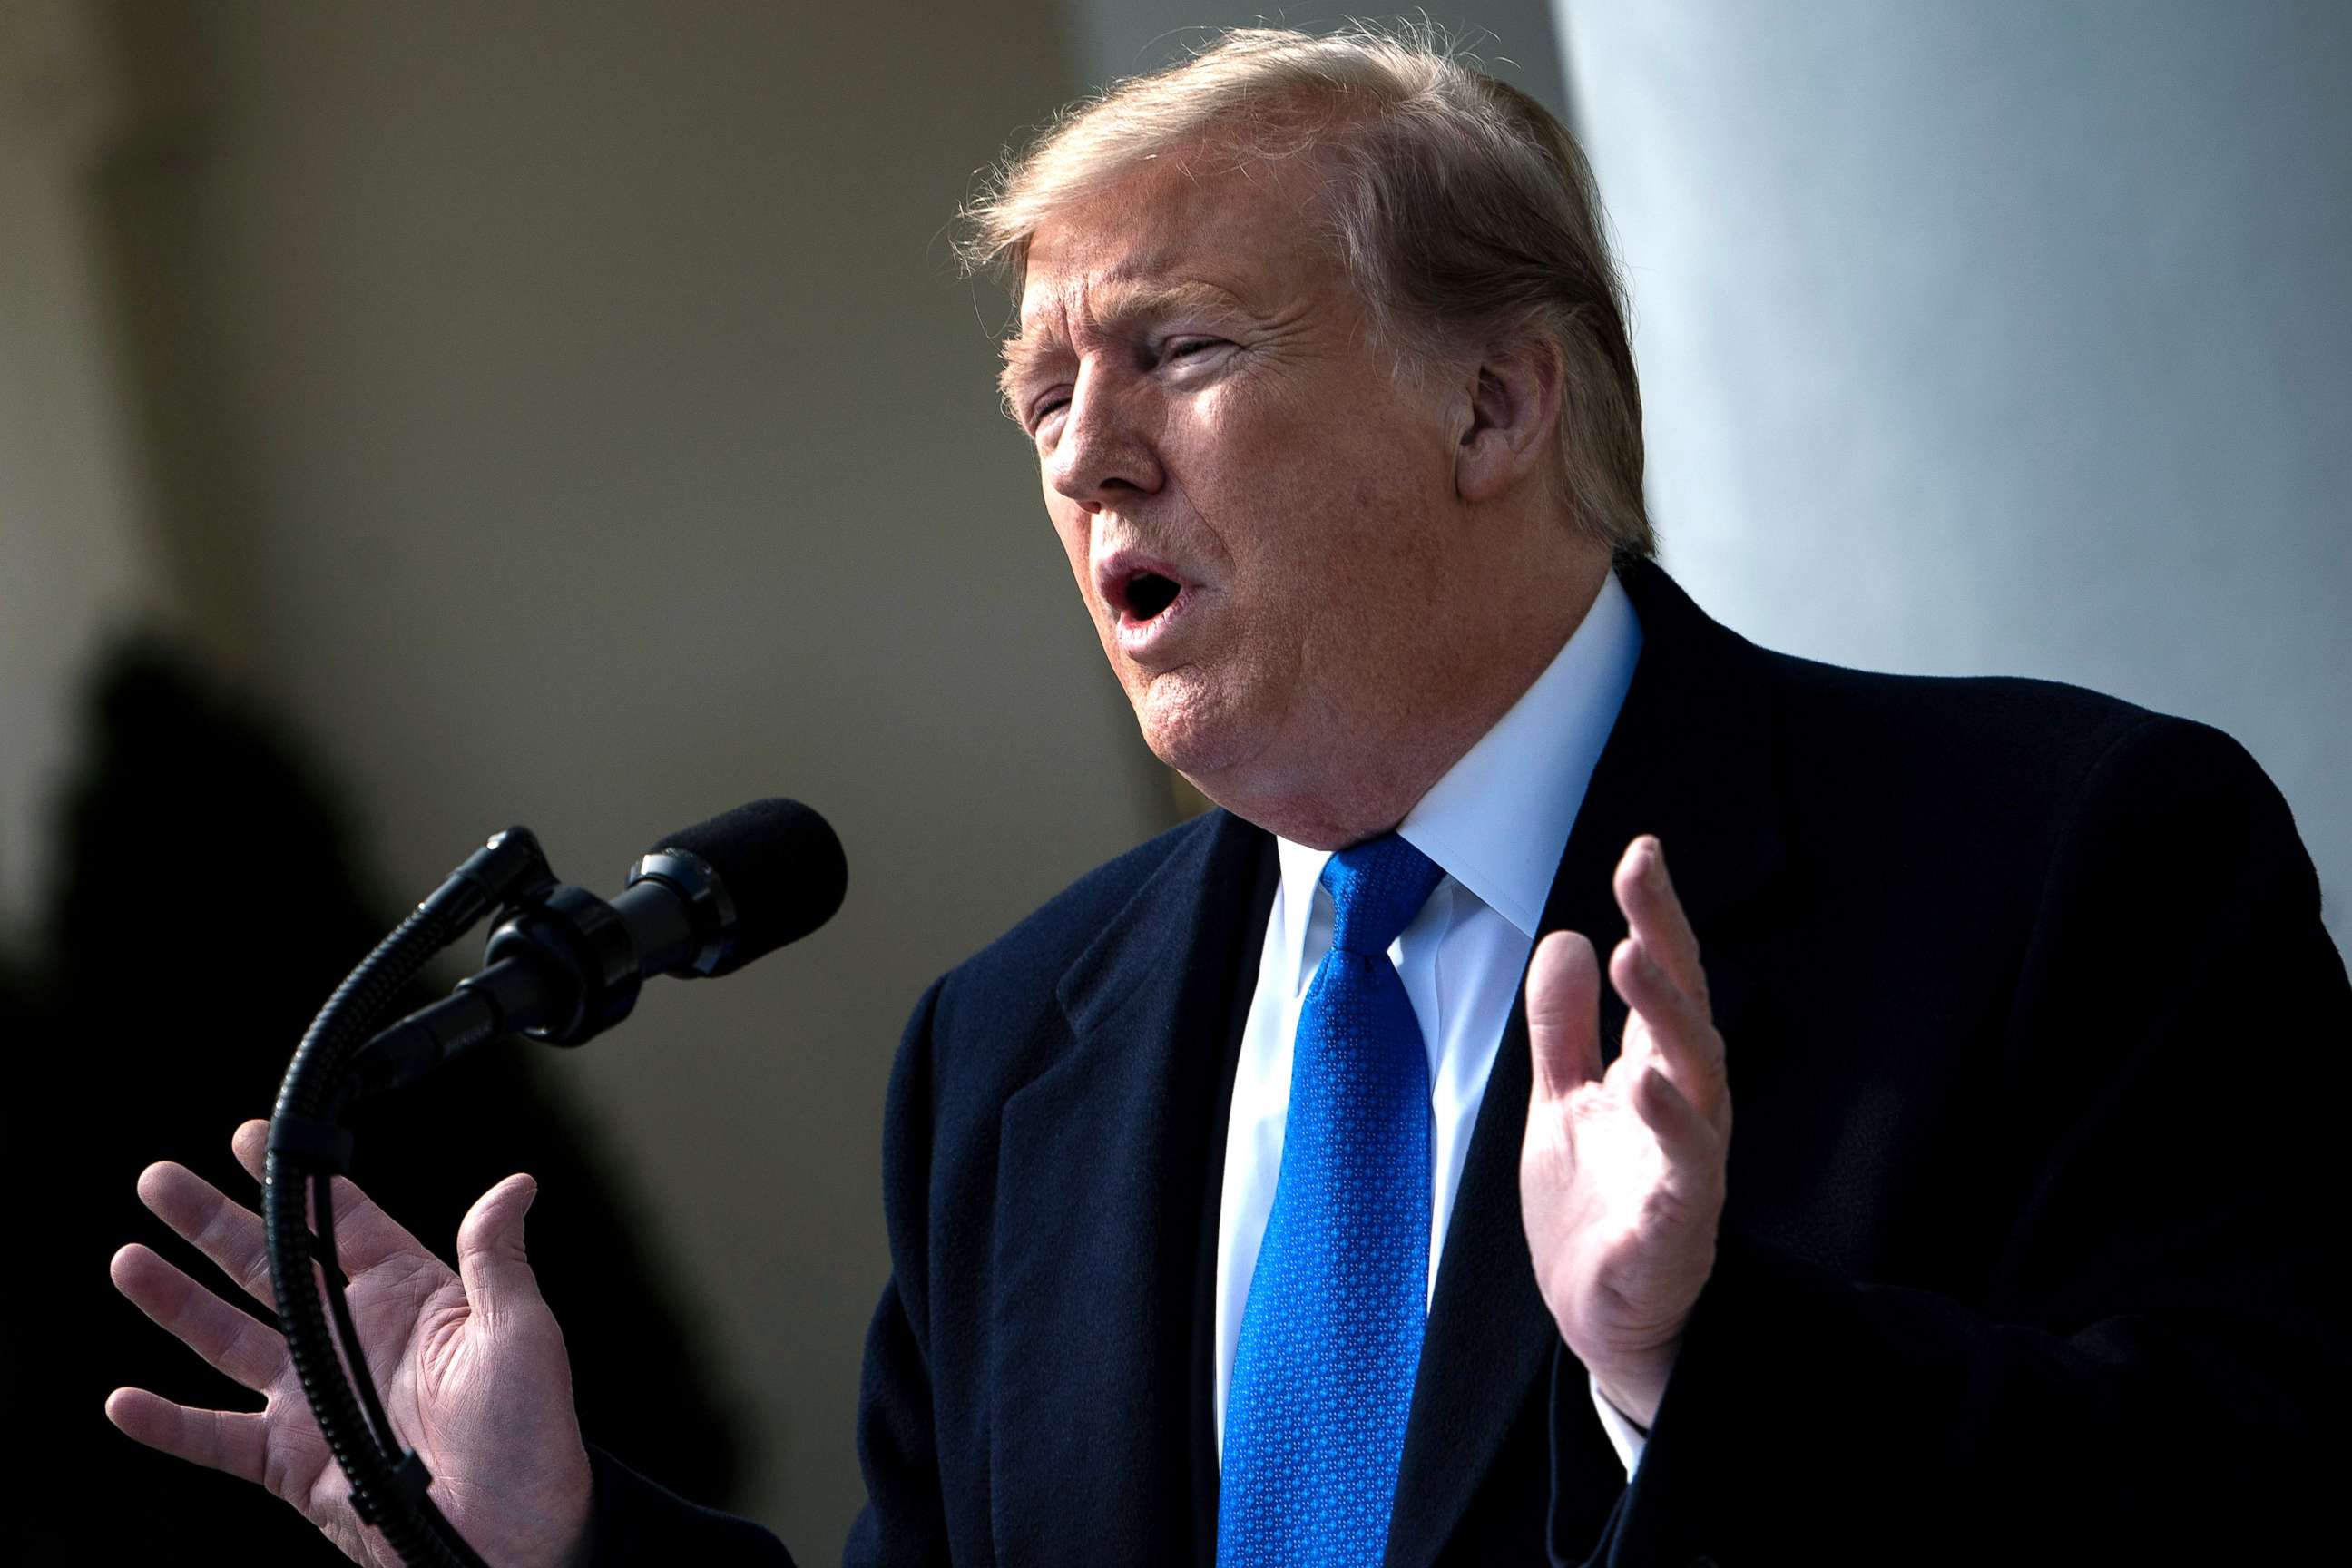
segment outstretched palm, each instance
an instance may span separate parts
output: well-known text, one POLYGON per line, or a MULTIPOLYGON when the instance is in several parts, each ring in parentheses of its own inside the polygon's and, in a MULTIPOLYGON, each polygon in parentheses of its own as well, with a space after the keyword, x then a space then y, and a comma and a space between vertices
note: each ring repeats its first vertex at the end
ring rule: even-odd
POLYGON ((1653 838, 1629 845, 1612 882, 1632 934, 1612 952, 1608 974, 1630 1009, 1620 1057, 1602 1069, 1597 1018, 1601 974, 1590 941, 1576 932, 1548 935, 1531 958, 1527 988, 1533 1081, 1521 1164, 1522 1209, 1537 1283, 1569 1346, 1595 1374, 1610 1400, 1643 1426, 1654 1418, 1691 1312, 1711 1274, 1724 1200, 1731 1114, 1724 1042, 1713 1024, 1697 944, 1653 838))
MULTIPOLYGON (((460 1226, 456 1272, 346 1181, 335 1182, 335 1234, 355 1329, 389 1420, 432 1472, 434 1501, 484 1558, 495 1563, 559 1563, 578 1548, 586 1521, 591 1479, 572 1404, 569 1367, 560 1327, 540 1295, 522 1251, 522 1220, 536 1191, 529 1177, 511 1176, 478 1199, 460 1226)), ((352 1510, 347 1484, 311 1415, 280 1334, 215 1294, 149 1248, 132 1244, 116 1253, 110 1274, 126 1297, 216 1369, 265 1398, 259 1412, 191 1409, 141 1389, 118 1389, 108 1400, 107 1415, 128 1436, 178 1457, 247 1479, 296 1507, 352 1559, 392 1567, 399 1558, 352 1510)), ((142 1173, 138 1191, 148 1206, 257 1300, 273 1306, 261 1219, 184 1167, 164 1162, 142 1173)), ((260 1178, 267 1125, 256 1120, 240 1126, 232 1142, 241 1164, 260 1178)))

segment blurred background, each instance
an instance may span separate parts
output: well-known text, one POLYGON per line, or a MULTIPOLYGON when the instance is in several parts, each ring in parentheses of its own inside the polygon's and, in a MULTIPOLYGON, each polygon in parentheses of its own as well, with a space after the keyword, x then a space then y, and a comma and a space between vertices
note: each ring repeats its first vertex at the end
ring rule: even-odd
MULTIPOLYGON (((108 1519, 124 1560, 220 1528, 312 1552, 285 1510, 131 1447, 102 1422, 104 1391, 128 1380, 200 1404, 238 1397, 116 1299, 102 1277, 121 1240, 161 1238, 131 1191, 148 1159, 177 1157, 230 1185, 229 1130, 263 1112, 304 1021, 370 942, 492 829, 528 822, 567 878, 606 891, 653 837, 756 795, 804 797, 836 824, 853 866, 849 902, 831 927, 723 985, 649 987, 630 1027, 579 1053, 499 1052, 370 1130, 362 1174, 445 1250, 469 1197, 511 1169, 541 1174, 532 1253, 572 1341, 589 1435, 663 1481, 756 1515, 821 1563, 860 1500, 851 1426, 863 1326, 887 1269, 877 1195, 879 1103, 898 1028, 922 985, 1088 867, 1177 819, 1168 777, 1141 748, 1041 513, 1033 461, 990 386, 1006 300, 954 275, 949 228, 979 169, 1069 98, 1257 13, 1122 0, 579 5, 5 0, 0 9, 0 1018, 32 1077, 11 1142, 47 1331, 64 1336, 13 1374, 61 1474, 99 1467, 142 1501, 108 1519)), ((1510 0, 1435 11, 1496 70, 1563 112, 1591 151, 1632 292, 1664 563, 1716 616, 1768 646, 1874 668, 2052 677, 2220 725, 2246 743, 2294 806, 2342 949, 2352 859, 2352 8, 2117 0, 1755 5, 1510 0)))

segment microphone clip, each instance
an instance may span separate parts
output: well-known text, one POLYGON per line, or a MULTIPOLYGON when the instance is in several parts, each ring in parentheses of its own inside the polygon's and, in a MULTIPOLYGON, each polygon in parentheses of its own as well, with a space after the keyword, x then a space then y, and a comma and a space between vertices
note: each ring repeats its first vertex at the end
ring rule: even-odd
POLYGON ((547 1043, 576 1047, 626 1018, 633 1010, 643 983, 635 939, 613 904, 583 888, 550 879, 502 906, 485 949, 483 972, 459 983, 457 990, 481 992, 519 1033, 547 1043))

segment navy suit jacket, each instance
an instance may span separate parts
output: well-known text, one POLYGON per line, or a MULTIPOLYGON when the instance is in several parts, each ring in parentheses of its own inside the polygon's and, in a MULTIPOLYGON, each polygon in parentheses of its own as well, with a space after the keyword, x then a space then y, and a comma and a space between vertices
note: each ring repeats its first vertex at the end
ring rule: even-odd
MULTIPOLYGON (((2347 1377, 2345 1325, 2322 1291, 2344 1187, 2327 1153, 2346 1106, 2352 998, 2286 805, 2250 757, 2220 731, 2049 682, 1868 675, 1761 651, 1707 619, 1654 564, 1621 564, 1645 647, 1554 879, 1542 927, 1583 931, 1604 953, 1624 931, 1609 875, 1633 836, 1659 834, 1702 944, 1736 1107, 1722 1237, 1635 1480, 1629 1487, 1536 1288, 1521 1228, 1517 1167, 1530 1079, 1524 1017, 1514 1012, 1476 1123, 1433 1300, 1392 1515, 1389 1564, 2248 1561, 2315 1516, 2347 1377)), ((848 1539, 850 1563, 1211 1563, 1217 1479, 1210 1402, 1217 1207, 1232 1073, 1276 873, 1269 836, 1217 811, 1100 868, 932 987, 908 1028, 885 1109, 884 1195, 893 1270, 868 1336, 857 1437, 870 1496, 848 1539)), ((785 1563, 772 1536, 679 1501, 598 1455, 597 1560, 785 1563)), ((1624 1008, 1605 994, 1602 1037, 1616 1040, 1624 1008)))

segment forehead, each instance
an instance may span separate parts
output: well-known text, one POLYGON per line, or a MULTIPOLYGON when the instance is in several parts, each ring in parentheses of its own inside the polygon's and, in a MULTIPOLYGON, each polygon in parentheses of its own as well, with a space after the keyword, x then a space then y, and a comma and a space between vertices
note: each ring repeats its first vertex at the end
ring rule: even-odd
POLYGON ((1035 230, 1025 258, 1018 342, 1064 342, 1071 321, 1108 321, 1151 311, 1231 309, 1254 313, 1325 282, 1336 266, 1314 240, 1314 198, 1297 174, 1263 163, 1207 173, 1171 162, 1150 164, 1104 191, 1051 214, 1035 230))

